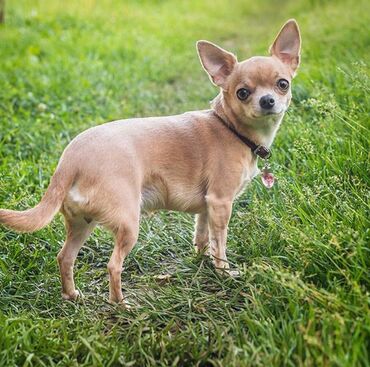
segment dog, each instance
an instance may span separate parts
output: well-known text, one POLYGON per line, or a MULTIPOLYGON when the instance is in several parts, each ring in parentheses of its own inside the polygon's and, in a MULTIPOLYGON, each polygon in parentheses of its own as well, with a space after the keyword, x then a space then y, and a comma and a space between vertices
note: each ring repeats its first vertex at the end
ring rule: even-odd
POLYGON ((98 224, 111 231, 115 239, 115 245, 108 265, 109 281, 109 302, 119 303, 124 301, 121 285, 121 276, 124 260, 136 243, 138 238, 140 217, 142 212, 160 209, 182 211, 196 214, 194 244, 199 252, 208 248, 216 268, 227 272, 229 268, 226 255, 226 245, 228 226, 233 202, 243 189, 259 172, 257 165, 258 157, 265 159, 271 154, 269 150, 291 100, 291 82, 300 63, 301 38, 297 22, 292 18, 284 24, 270 48, 270 55, 266 57, 258 56, 239 62, 234 55, 210 42, 202 40, 197 42, 197 49, 201 64, 212 82, 220 91, 207 110, 188 112, 175 116, 140 118, 114 121, 88 129, 72 140, 63 153, 47 190, 38 205, 26 211, 0 210, 0 223, 19 232, 34 232, 46 226, 59 211, 64 215, 66 230, 66 240, 57 257, 61 276, 63 299, 74 300, 80 296, 74 285, 73 268, 78 252, 87 238, 98 224))

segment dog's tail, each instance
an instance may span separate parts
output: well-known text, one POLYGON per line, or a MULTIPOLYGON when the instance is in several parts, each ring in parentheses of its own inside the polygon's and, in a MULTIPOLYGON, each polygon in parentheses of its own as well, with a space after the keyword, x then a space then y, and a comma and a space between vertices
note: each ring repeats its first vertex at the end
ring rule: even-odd
POLYGON ((72 185, 74 179, 74 175, 70 169, 63 169, 63 165, 61 161, 52 177, 48 188, 41 200, 40 203, 33 208, 23 211, 0 209, 0 223, 10 228, 20 232, 34 232, 44 227, 51 222, 53 218, 60 209, 67 192, 72 185))

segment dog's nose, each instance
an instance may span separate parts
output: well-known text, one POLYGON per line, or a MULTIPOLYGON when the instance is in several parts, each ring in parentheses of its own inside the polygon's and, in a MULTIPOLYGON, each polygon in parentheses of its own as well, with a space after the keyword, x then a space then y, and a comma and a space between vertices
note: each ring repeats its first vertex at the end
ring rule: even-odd
POLYGON ((272 95, 266 95, 262 97, 261 97, 259 102, 261 107, 264 109, 270 109, 274 106, 275 102, 275 101, 272 95))

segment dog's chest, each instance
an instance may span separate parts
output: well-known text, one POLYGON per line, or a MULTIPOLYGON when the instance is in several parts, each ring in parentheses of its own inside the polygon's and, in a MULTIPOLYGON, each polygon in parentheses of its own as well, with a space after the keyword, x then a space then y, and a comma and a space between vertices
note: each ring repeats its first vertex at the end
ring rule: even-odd
POLYGON ((260 172, 257 165, 257 161, 252 162, 254 163, 249 163, 249 162, 243 165, 243 168, 241 174, 239 186, 236 196, 237 196, 241 195, 244 190, 247 186, 253 179, 253 178, 257 176, 260 172))

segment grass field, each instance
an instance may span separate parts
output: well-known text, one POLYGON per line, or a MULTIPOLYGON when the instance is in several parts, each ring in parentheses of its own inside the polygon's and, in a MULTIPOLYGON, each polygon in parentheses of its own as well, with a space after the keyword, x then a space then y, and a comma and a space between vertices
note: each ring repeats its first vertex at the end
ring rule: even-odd
POLYGON ((257 179, 235 204, 230 227, 228 246, 229 260, 243 271, 240 278, 227 278, 216 274, 209 260, 194 255, 192 243, 192 216, 183 214, 162 212, 142 220, 139 242, 125 263, 123 290, 134 307, 127 310, 107 304, 108 280, 106 267, 112 248, 112 239, 108 233, 97 229, 80 253, 76 268, 76 284, 86 297, 77 303, 61 302, 59 275, 55 258, 64 240, 64 227, 59 216, 49 227, 35 234, 18 234, 0 227, 0 366, 120 366, 370 366, 369 137, 369 105, 370 7, 368 1, 265 1, 239 0, 171 1, 71 1, 7 1, 5 24, 0 27, 0 207, 26 209, 38 202, 66 144, 82 130, 105 121, 135 116, 165 115, 206 108, 217 92, 201 69, 195 50, 196 39, 209 39, 238 54, 240 59, 265 52, 285 19, 295 17, 301 26, 303 49, 301 69, 293 85, 294 100, 275 142, 273 165, 278 178, 278 185, 268 192, 257 179), (161 274, 171 274, 167 281, 158 279, 161 274))

